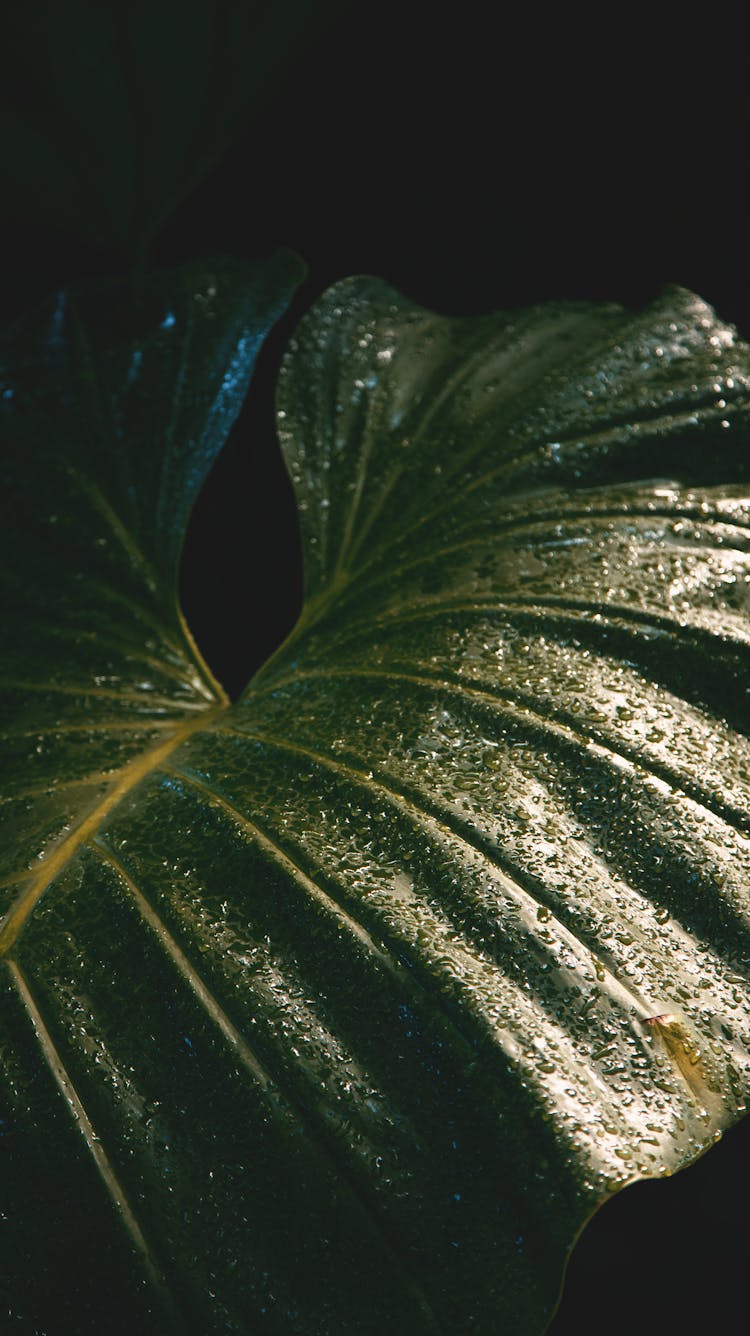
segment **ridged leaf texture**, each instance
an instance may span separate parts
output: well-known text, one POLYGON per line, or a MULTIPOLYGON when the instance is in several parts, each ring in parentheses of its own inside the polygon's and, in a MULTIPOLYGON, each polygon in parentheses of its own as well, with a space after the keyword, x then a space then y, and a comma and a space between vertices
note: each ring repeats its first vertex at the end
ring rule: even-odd
POLYGON ((30 1327, 300 1333, 542 1332, 553 1311, 568 1249, 595 1207, 631 1179, 667 1174, 695 1159, 743 1112, 750 1078, 748 632, 748 351, 697 297, 675 290, 642 315, 613 306, 560 305, 477 319, 449 319, 415 308, 378 280, 352 279, 327 292, 300 325, 280 375, 278 428, 298 499, 305 548, 306 600, 298 628, 231 707, 194 651, 175 601, 177 559, 191 502, 243 396, 253 350, 288 284, 231 269, 182 275, 148 339, 101 351, 96 303, 57 309, 50 331, 19 354, 6 379, 3 502, 5 836, 2 896, 2 1136, 10 1311, 30 1327))

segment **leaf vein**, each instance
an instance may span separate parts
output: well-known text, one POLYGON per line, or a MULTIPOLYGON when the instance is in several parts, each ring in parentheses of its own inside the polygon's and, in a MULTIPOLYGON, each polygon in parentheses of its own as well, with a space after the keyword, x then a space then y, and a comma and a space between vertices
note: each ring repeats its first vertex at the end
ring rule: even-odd
POLYGON ((15 959, 7 958, 5 963, 19 997, 34 1029, 43 1057, 59 1089, 82 1136, 104 1186, 151 1282, 166 1302, 172 1307, 164 1277, 155 1259, 110 1159, 56 1047, 21 967, 15 959))
POLYGON ((44 857, 34 878, 21 893, 0 922, 0 958, 9 952, 48 887, 86 840, 98 830, 104 820, 118 803, 192 733, 224 710, 224 705, 207 710, 198 718, 186 721, 164 742, 140 755, 121 770, 119 778, 99 802, 60 843, 44 857))
POLYGON ((154 933, 162 948, 251 1077, 259 1084, 270 1104, 279 1113, 281 1101, 292 1105, 315 1134, 323 1152, 341 1173, 348 1188, 367 1214, 377 1235, 426 1313, 437 1327, 434 1314, 426 1297, 414 1282, 393 1244, 384 1231, 375 1204, 361 1187, 342 1158, 335 1142, 331 1142, 321 1129, 318 1118, 311 1114, 294 1093, 288 1094, 281 1089, 276 1078, 271 1075, 178 945, 169 929, 112 851, 100 838, 94 836, 87 844, 102 860, 109 865, 126 887, 143 919, 154 933))
POLYGON ((597 945, 584 941, 559 918, 556 905, 547 897, 541 898, 542 889, 536 882, 534 892, 526 888, 518 878, 518 870, 513 867, 511 860, 490 854, 484 845, 468 838, 457 822, 451 820, 449 814, 440 809, 432 810, 422 802, 418 803, 404 793, 385 783, 381 776, 376 779, 330 756, 269 735, 226 726, 217 731, 237 734, 276 748, 289 751, 344 777, 369 791, 375 790, 391 805, 405 814, 421 832, 430 827, 443 844, 447 839, 452 845, 457 841, 507 882, 516 897, 536 910, 541 902, 550 910, 549 924, 554 923, 561 936, 578 950, 583 949, 598 960, 605 974, 610 994, 636 1010, 641 1020, 651 1014, 650 1007, 615 974, 608 958, 601 953, 597 945))
MULTIPOLYGON (((690 775, 646 756, 642 749, 625 745, 603 729, 593 726, 585 729, 572 713, 550 705, 544 714, 539 709, 537 699, 517 689, 510 691, 481 689, 458 678, 453 680, 427 675, 375 669, 300 670, 293 680, 354 678, 384 680, 415 685, 476 701, 519 723, 527 723, 531 715, 536 726, 575 746, 590 750, 596 747, 616 764, 623 761, 648 779, 680 789, 693 805, 730 825, 744 842, 750 821, 747 811, 709 793, 691 779, 690 775)), ((260 689, 266 692, 278 689, 279 683, 260 689)))

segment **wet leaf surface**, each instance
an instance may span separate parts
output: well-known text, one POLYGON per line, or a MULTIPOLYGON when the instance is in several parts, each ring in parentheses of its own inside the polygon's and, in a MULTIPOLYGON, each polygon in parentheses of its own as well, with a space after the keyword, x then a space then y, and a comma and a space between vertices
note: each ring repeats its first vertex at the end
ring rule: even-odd
POLYGON ((152 342, 102 358, 88 317, 58 316, 41 357, 62 367, 47 398, 32 361, 8 378, 7 613, 14 648, 5 693, 6 789, 3 1054, 16 1315, 43 1324, 61 1303, 90 1331, 110 1305, 124 1329, 309 1332, 542 1331, 553 1310, 566 1254, 589 1214, 619 1186, 687 1165, 744 1111, 749 1074, 747 712, 748 352, 697 298, 677 290, 641 316, 616 308, 566 305, 466 321, 431 316, 372 279, 334 287, 302 322, 281 376, 278 425, 297 496, 306 552, 306 603, 296 631, 231 707, 201 665, 174 603, 176 561, 191 500, 245 390, 248 290, 192 274, 179 300, 163 309, 152 342))

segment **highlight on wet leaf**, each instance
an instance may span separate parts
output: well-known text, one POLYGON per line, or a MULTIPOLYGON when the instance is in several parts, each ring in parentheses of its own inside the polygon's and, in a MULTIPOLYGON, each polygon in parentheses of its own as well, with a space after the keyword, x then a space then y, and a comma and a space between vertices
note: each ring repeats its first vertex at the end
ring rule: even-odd
POLYGON ((573 303, 467 320, 432 315, 374 279, 351 279, 327 292, 300 324, 280 373, 278 428, 297 497, 305 547, 306 603, 294 633, 231 706, 204 666, 176 605, 176 567, 190 505, 243 394, 254 347, 297 276, 282 265, 275 277, 192 274, 152 305, 153 336, 101 353, 95 312, 58 311, 45 338, 29 340, 5 379, 4 624, 13 634, 3 690, 5 837, 0 936, 2 1114, 12 1148, 0 1186, 11 1219, 12 1311, 29 1322, 144 1331, 415 1332, 542 1332, 553 1314, 568 1251, 588 1217, 616 1188, 686 1166, 744 1112, 750 1080, 748 630, 748 350, 696 296, 673 290, 645 313, 573 303))

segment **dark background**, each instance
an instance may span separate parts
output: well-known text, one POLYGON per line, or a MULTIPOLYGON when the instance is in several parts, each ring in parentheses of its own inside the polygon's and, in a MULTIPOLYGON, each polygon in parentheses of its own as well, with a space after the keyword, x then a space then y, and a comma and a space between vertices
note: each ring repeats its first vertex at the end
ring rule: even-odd
MULTIPOLYGON (((529 5, 517 10, 456 5, 446 17, 426 5, 280 4, 275 32, 225 37, 222 58, 180 45, 199 4, 137 6, 127 43, 101 40, 93 7, 76 0, 61 19, 49 3, 15 26, 3 48, 7 144, 0 264, 5 315, 14 316, 47 290, 79 278, 215 255, 255 258, 287 244, 305 259, 310 275, 261 357, 251 397, 200 500, 187 541, 182 574, 183 605, 205 656, 234 694, 292 626, 299 602, 301 561, 293 503, 277 450, 273 426, 273 383, 288 333, 316 295, 337 278, 363 271, 383 276, 420 303, 446 312, 470 314, 552 299, 612 299, 639 308, 670 282, 693 288, 750 338, 746 163, 750 124, 740 36, 717 10, 704 13, 699 30, 671 17, 602 7, 597 22, 529 5), (107 64, 115 62, 140 119, 134 139, 119 118, 107 64), (166 203, 149 205, 181 154, 201 170, 184 174, 166 203), (220 102, 227 113, 217 130, 213 119, 220 102)), ((744 1124, 687 1173, 670 1182, 641 1184, 616 1197, 593 1222, 575 1253, 553 1334, 694 1331, 710 1318, 713 1331, 745 1330, 746 1202, 750 1196, 750 1128, 744 1124)))

